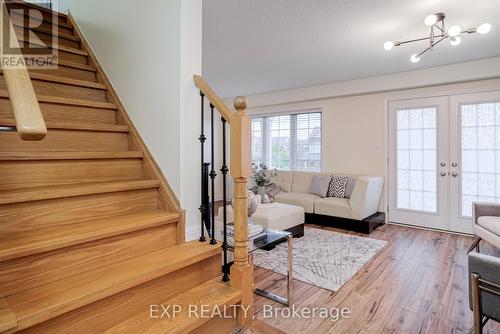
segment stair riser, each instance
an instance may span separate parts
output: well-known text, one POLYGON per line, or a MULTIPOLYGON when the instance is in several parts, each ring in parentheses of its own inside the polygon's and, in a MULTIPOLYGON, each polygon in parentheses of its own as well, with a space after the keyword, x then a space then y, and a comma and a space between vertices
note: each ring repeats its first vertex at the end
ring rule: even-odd
POLYGON ((2 262, 2 270, 0 274, 0 297, 5 297, 11 295, 67 277, 90 271, 114 262, 170 246, 175 245, 175 239, 176 223, 139 231, 119 236, 86 243, 18 259, 2 262))
MULTIPOLYGON (((58 59, 59 59, 76 63, 87 65, 89 64, 87 56, 76 53, 65 51, 58 49, 52 51, 57 55, 58 59)), ((21 45, 21 49, 25 54, 28 53, 28 48, 21 45)), ((39 47, 38 44, 33 44, 38 47, 39 47)), ((36 46, 31 46, 34 47, 36 46)))
POLYGON ((55 52, 57 53, 59 59, 73 62, 83 64, 89 64, 88 57, 88 56, 73 53, 60 50, 56 50, 55 52))
MULTIPOLYGON (((63 45, 74 48, 80 49, 80 42, 71 39, 67 39, 63 37, 59 36, 56 40, 55 42, 59 45, 63 45)), ((54 42, 53 39, 52 35, 38 30, 29 30, 33 33, 41 40, 49 43, 49 45, 54 42)), ((14 28, 18 37, 20 36, 24 36, 24 35, 28 30, 27 28, 20 26, 14 26, 14 28)))
POLYGON ((44 140, 38 142, 22 141, 17 133, 10 133, 0 132, 0 151, 9 152, 22 151, 26 152, 57 151, 124 151, 128 151, 128 139, 126 133, 112 132, 101 132, 70 130, 65 130, 49 129, 48 133, 44 140))
POLYGON ((98 160, 87 160, 73 161, 69 160, 41 161, 27 161, 3 162, 0 166, 0 174, 4 180, 0 183, 0 191, 24 188, 29 187, 36 187, 91 182, 100 182, 130 180, 141 179, 142 159, 118 159, 114 160, 100 159, 98 160))
MULTIPOLYGON (((45 121, 50 122, 63 122, 78 123, 76 122, 99 124, 115 124, 115 110, 76 106, 42 102, 39 102, 45 121)), ((0 98, 0 118, 14 119, 12 112, 11 104, 8 98, 0 98)))
POLYGON ((94 219, 99 219, 117 215, 124 215, 135 212, 153 210, 158 208, 158 193, 157 189, 140 190, 65 198, 4 205, 0 205, 0 231, 5 234, 10 233, 22 232, 23 230, 43 227, 63 225, 68 222, 79 222, 94 219))
MULTIPOLYGON (((11 19, 12 22, 19 25, 28 26, 31 18, 32 26, 38 26, 44 28, 51 29, 53 25, 52 20, 53 16, 51 14, 43 12, 43 22, 38 22, 38 16, 33 16, 29 17, 26 15, 21 15, 16 11, 10 11, 13 6, 9 5, 9 10, 11 19)), ((73 34, 73 28, 69 27, 66 19, 62 17, 58 16, 57 24, 58 23, 57 27, 58 31, 69 34, 73 34)), ((24 8, 24 14, 26 14, 28 10, 32 10, 37 11, 34 9, 24 8)))
MULTIPOLYGON (((101 89, 92 88, 59 83, 55 82, 44 81, 36 79, 32 79, 32 83, 36 93, 41 95, 61 97, 89 100, 101 102, 106 102, 106 91, 101 89)), ((0 89, 6 90, 7 89, 3 74, 0 77, 0 89)))
POLYGON ((31 72, 40 73, 57 76, 73 79, 82 80, 86 81, 97 82, 97 77, 96 72, 92 71, 88 71, 80 69, 60 65, 55 69, 39 69, 31 70, 31 72))
POLYGON ((99 333, 120 323, 138 313, 148 309, 150 304, 160 304, 169 299, 207 281, 220 275, 220 254, 157 279, 130 289, 126 291, 94 303, 86 307, 81 308, 23 331, 22 333, 56 333, 65 332, 78 334, 99 333))

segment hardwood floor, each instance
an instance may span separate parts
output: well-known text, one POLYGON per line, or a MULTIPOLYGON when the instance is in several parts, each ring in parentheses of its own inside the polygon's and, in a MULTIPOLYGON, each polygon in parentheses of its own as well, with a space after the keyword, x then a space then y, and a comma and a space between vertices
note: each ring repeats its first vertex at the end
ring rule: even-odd
MULTIPOLYGON (((288 333, 430 333, 467 333, 472 325, 472 316, 468 302, 467 263, 467 250, 473 239, 468 237, 385 224, 374 231, 369 237, 389 241, 388 245, 336 293, 295 280, 293 281, 295 307, 307 307, 350 308, 352 317, 336 321, 325 319, 302 319, 264 318, 262 310, 264 305, 272 305, 277 308, 284 307, 262 297, 255 295, 255 317, 288 333)), ((286 282, 283 276, 261 268, 255 267, 255 286, 284 294, 286 282)), ((500 334, 500 325, 491 321, 485 327, 485 334, 500 334)), ((481 252, 500 255, 482 241, 481 252)), ((324 228, 352 234, 356 233, 330 228, 324 228)))

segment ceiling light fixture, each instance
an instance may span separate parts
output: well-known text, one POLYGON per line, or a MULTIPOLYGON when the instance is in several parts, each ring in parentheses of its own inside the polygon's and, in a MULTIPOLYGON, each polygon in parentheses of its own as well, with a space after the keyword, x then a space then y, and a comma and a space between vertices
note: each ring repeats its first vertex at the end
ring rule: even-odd
POLYGON ((433 26, 438 20, 438 16, 435 14, 431 14, 426 17, 424 21, 425 25, 429 26, 433 26))
POLYGON ((450 45, 455 46, 461 44, 462 38, 458 35, 463 34, 473 34, 471 33, 488 34, 491 30, 491 24, 487 23, 482 24, 476 28, 472 28, 464 31, 460 25, 454 25, 446 29, 445 20, 445 13, 435 13, 427 16, 424 21, 425 25, 430 26, 430 33, 428 37, 419 38, 400 42, 386 41, 384 44, 384 49, 388 51, 393 49, 394 47, 406 44, 423 41, 428 41, 429 45, 426 49, 419 53, 411 56, 410 59, 412 63, 416 63, 420 61, 422 55, 428 51, 433 51, 434 47, 446 39, 449 39, 450 45))
POLYGON ((457 25, 452 25, 448 30, 448 35, 452 37, 456 37, 457 36, 462 32, 462 28, 461 27, 457 25))
POLYGON ((476 29, 476 33, 477 32, 481 34, 486 34, 490 32, 491 30, 491 24, 487 23, 483 23, 476 29))
POLYGON ((390 50, 395 46, 394 42, 390 41, 388 41, 384 43, 384 49, 386 50, 390 50))

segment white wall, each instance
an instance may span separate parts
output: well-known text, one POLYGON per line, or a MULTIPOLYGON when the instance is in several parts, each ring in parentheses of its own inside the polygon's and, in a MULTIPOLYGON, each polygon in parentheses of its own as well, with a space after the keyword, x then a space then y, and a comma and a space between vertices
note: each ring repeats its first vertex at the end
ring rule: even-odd
POLYGON ((193 85, 193 74, 202 74, 202 0, 180 0, 181 4, 181 52, 180 57, 181 61, 180 72, 180 124, 179 128, 180 132, 180 199, 182 207, 186 210, 186 233, 188 239, 199 238, 200 215, 198 210, 200 203, 201 182, 200 175, 200 151, 198 138, 199 134, 200 114, 200 97, 199 92, 193 85))
POLYGON ((182 206, 186 209, 188 227, 199 222, 197 211, 199 199, 199 187, 198 170, 192 162, 199 149, 196 141, 198 129, 193 128, 192 123, 198 114, 199 100, 192 79, 194 73, 201 73, 201 31, 202 11, 201 0, 150 0, 145 3, 131 0, 59 0, 59 11, 70 10, 86 37, 121 99, 129 115, 181 201, 182 206))
MULTIPOLYGON (((453 65, 454 72, 444 75, 449 67, 435 68, 436 75, 426 78, 426 82, 433 82, 422 88, 422 75, 429 74, 427 70, 403 73, 396 75, 372 78, 336 84, 263 94, 249 97, 250 108, 249 113, 264 113, 321 108, 323 112, 323 171, 386 176, 386 137, 387 129, 385 117, 385 108, 387 100, 420 97, 472 89, 500 89, 500 79, 477 80, 477 73, 482 73, 487 78, 491 73, 500 72, 500 67, 491 67, 491 71, 487 71, 482 67, 500 61, 499 57, 491 60, 453 65), (457 83, 449 83, 450 78, 461 76, 457 83), (474 80, 467 80, 468 70, 471 75, 474 80), (472 65, 476 66, 477 72, 469 70, 472 65), (315 96, 319 99, 309 99, 315 96)), ((384 210, 384 203, 381 201, 380 210, 384 210)))

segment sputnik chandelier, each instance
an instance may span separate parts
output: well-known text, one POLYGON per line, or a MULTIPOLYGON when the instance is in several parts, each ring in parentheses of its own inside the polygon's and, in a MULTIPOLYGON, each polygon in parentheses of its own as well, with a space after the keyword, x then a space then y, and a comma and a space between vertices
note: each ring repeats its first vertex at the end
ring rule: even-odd
POLYGON ((473 34, 471 33, 487 34, 491 29, 491 25, 488 23, 484 23, 476 28, 472 28, 464 31, 460 25, 453 25, 447 29, 445 23, 445 13, 435 13, 427 16, 424 21, 426 26, 430 27, 430 35, 426 37, 397 42, 388 41, 384 43, 384 49, 388 51, 397 46, 400 46, 406 44, 429 40, 429 46, 424 50, 417 54, 413 54, 410 58, 411 62, 415 63, 419 62, 422 55, 429 51, 433 51, 434 47, 448 38, 450 43, 453 46, 457 46, 462 42, 462 38, 458 35, 465 34, 473 34))

